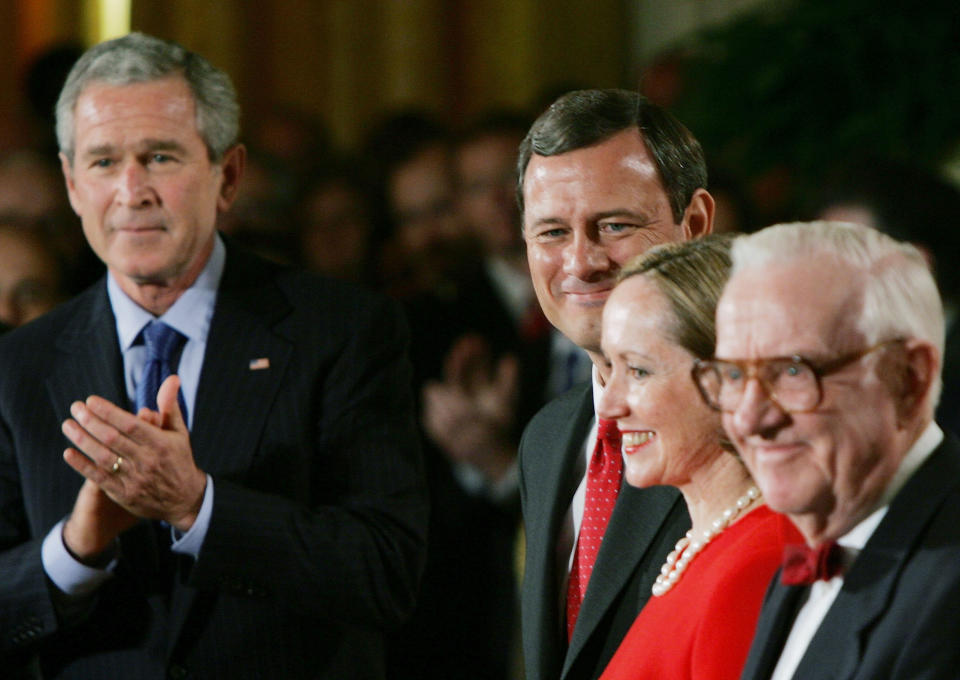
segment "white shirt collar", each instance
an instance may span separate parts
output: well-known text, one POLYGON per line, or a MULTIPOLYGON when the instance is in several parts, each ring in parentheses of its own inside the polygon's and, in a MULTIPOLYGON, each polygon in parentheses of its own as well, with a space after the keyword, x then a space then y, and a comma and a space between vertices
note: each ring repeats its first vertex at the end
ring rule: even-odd
POLYGON ((837 539, 838 543, 848 550, 861 551, 887 512, 890 503, 916 471, 940 444, 944 437, 943 431, 932 421, 907 452, 881 496, 878 508, 844 535, 837 539))
MULTIPOLYGON (((208 334, 217 292, 225 264, 225 247, 220 236, 216 234, 211 255, 197 279, 160 318, 189 339, 205 342, 208 334)), ((121 352, 130 348, 145 325, 156 317, 133 301, 120 287, 110 271, 107 278, 107 292, 116 320, 121 352)))
POLYGON ((598 414, 598 408, 601 397, 602 398, 604 387, 601 383, 596 365, 591 363, 592 392, 593 396, 594 414, 598 414))

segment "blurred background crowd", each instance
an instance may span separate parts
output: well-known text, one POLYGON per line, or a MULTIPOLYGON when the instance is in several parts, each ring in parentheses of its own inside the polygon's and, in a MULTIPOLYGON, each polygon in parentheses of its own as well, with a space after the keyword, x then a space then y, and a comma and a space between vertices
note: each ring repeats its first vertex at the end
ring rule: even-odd
MULTIPOLYGON (((511 157, 528 124, 557 94, 573 88, 634 87, 679 116, 703 143, 711 166, 710 189, 720 203, 719 228, 748 231, 777 220, 813 217, 832 207, 944 254, 952 251, 954 230, 943 228, 960 176, 960 117, 956 90, 960 77, 960 12, 954 3, 936 0, 913 10, 901 2, 753 0, 606 0, 592 3, 482 0, 221 2, 202 8, 193 2, 21 0, 3 4, 0 27, 9 48, 0 63, 0 208, 5 272, 28 266, 47 272, 11 302, 5 284, 0 319, 14 326, 96 276, 65 199, 52 137, 52 106, 63 75, 84 45, 102 39, 106 19, 119 12, 129 28, 173 39, 212 57, 237 83, 244 112, 243 137, 252 154, 240 200, 221 229, 271 257, 384 288, 402 299, 452 286, 486 255, 519 256, 511 157)), ((948 299, 954 297, 950 271, 940 271, 948 299)))
POLYGON ((447 677, 442 657, 448 650, 459 677, 517 678, 515 600, 519 511, 512 474, 521 427, 543 402, 589 375, 589 361, 542 318, 529 281, 515 198, 516 149, 531 122, 558 94, 571 89, 605 87, 637 89, 678 116, 703 143, 710 168, 710 190, 720 205, 715 230, 751 231, 774 222, 823 216, 863 221, 928 251, 950 311, 959 299, 957 208, 960 204, 960 5, 944 0, 914 5, 884 0, 396 0, 151 1, 119 3, 15 0, 0 7, 0 34, 8 48, 0 59, 0 256, 0 322, 12 327, 30 320, 101 276, 103 266, 89 253, 64 191, 53 139, 52 108, 66 72, 86 45, 108 37, 97 22, 120 12, 130 29, 170 38, 204 54, 234 77, 244 112, 242 137, 251 152, 239 199, 220 227, 229 237, 274 259, 382 289, 402 302, 408 314, 432 495, 431 552, 417 619, 395 640, 393 667, 413 677, 447 677))
POLYGON ((901 2, 756 0, 551 2, 478 0, 225 2, 202 8, 191 2, 77 2, 24 0, 4 3, 0 21, 9 49, 0 64, 4 115, 0 117, 0 213, 5 259, 49 271, 23 296, 25 312, 12 312, 6 293, 0 318, 13 325, 31 316, 30 310, 74 291, 93 276, 62 187, 52 136, 52 105, 64 74, 84 44, 101 39, 105 16, 124 4, 128 27, 173 39, 208 55, 235 78, 244 109, 243 136, 252 153, 240 201, 221 229, 272 257, 387 289, 402 298, 450 286, 485 255, 518 248, 511 157, 529 122, 559 93, 580 87, 638 87, 655 102, 672 110, 703 143, 711 166, 710 188, 721 204, 719 228, 748 231, 776 220, 813 217, 831 206, 944 254, 955 230, 941 228, 960 176, 960 111, 956 105, 960 68, 960 12, 954 3, 936 0, 913 10, 901 2))

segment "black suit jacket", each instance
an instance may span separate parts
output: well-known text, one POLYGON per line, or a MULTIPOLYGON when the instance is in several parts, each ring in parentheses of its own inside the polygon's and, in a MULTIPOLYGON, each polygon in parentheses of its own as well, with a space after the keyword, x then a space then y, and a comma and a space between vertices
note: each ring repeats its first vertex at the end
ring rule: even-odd
MULTIPOLYGON (((388 640, 388 677, 392 680, 505 680, 511 677, 516 654, 518 617, 515 550, 520 522, 520 506, 516 495, 494 501, 487 494, 465 488, 457 477, 450 458, 426 436, 424 451, 431 500, 428 557, 416 610, 405 626, 388 640)), ((406 302, 412 334, 415 382, 419 394, 425 380, 442 380, 444 362, 454 343, 468 333, 483 337, 494 360, 509 351, 519 358, 520 380, 515 435, 518 442, 523 426, 543 404, 549 353, 549 334, 531 341, 522 338, 509 311, 482 265, 463 273, 463 280, 445 297, 431 293, 406 302)))
POLYGON ((562 608, 561 575, 566 573, 568 554, 558 555, 557 545, 562 526, 580 479, 576 476, 577 463, 594 416, 591 384, 580 385, 546 405, 527 426, 520 447, 520 484, 526 536, 525 570, 521 604, 526 680, 541 680, 595 678, 601 673, 650 594, 650 588, 667 554, 691 526, 680 492, 670 487, 634 488, 624 481, 596 561, 569 648, 566 641, 565 617, 562 608))
POLYGON ((45 317, 1 338, 0 348, 0 660, 36 653, 47 677, 108 678, 212 677, 233 678, 377 678, 383 675, 382 632, 410 612, 423 560, 426 508, 421 462, 412 415, 405 324, 392 304, 343 285, 282 269, 229 248, 198 387, 191 440, 197 465, 214 477, 214 505, 208 533, 196 563, 172 556, 148 522, 121 535, 117 570, 75 622, 65 620, 55 604, 39 558, 42 539, 53 525, 69 513, 82 480, 60 457, 67 442, 59 430, 71 402, 94 394, 127 405, 114 319, 103 281, 45 317), (268 358, 269 368, 251 371, 250 360, 268 358))
MULTIPOLYGON (((960 444, 951 438, 944 441, 894 498, 885 516, 845 576, 843 586, 808 647, 793 677, 804 680, 954 679, 960 676, 960 483, 960 444)), ((778 572, 767 594, 742 679, 757 680, 769 678, 778 660, 805 588, 780 585, 778 572)))

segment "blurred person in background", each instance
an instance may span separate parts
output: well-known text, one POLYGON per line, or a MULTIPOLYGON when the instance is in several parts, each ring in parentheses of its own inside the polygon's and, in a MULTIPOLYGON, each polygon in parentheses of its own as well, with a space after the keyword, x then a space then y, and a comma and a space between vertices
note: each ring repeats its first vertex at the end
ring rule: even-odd
POLYGON ((530 122, 517 114, 493 113, 479 119, 460 134, 454 153, 461 214, 480 247, 478 264, 471 277, 463 279, 458 292, 458 306, 469 314, 470 333, 455 339, 445 359, 442 380, 428 382, 424 390, 424 420, 428 433, 465 475, 475 476, 474 485, 502 486, 501 496, 508 488, 515 492, 515 456, 522 427, 545 401, 551 329, 536 300, 527 265, 515 196, 515 168, 518 149, 530 122))
MULTIPOLYGON (((334 147, 328 127, 320 117, 303 109, 288 105, 275 105, 260 112, 255 124, 250 125, 247 134, 250 146, 272 159, 287 172, 299 179, 311 170, 320 158, 326 158, 332 154, 334 147)), ((283 198, 288 201, 294 198, 292 191, 296 188, 291 186, 283 198)))
POLYGON ((809 198, 809 214, 814 219, 850 222, 871 227, 896 239, 914 244, 926 257, 934 274, 944 306, 946 326, 946 342, 944 350, 942 372, 943 389, 937 409, 937 422, 956 433, 960 433, 960 326, 957 322, 960 314, 960 269, 954 264, 960 260, 960 231, 956 214, 960 199, 960 188, 927 170, 904 162, 871 157, 845 160, 829 171, 819 190, 809 198))
MULTIPOLYGON (((508 677, 515 602, 513 551, 518 519, 516 484, 497 485, 487 480, 507 473, 513 454, 509 436, 499 439, 515 420, 517 362, 513 357, 500 372, 502 391, 495 400, 495 424, 457 432, 462 440, 494 432, 498 449, 479 453, 472 443, 448 449, 449 440, 430 435, 428 426, 423 432, 431 509, 428 556, 419 600, 413 619, 389 642, 390 677, 411 680, 458 678, 496 680, 508 677), (465 449, 474 460, 463 460, 459 453, 465 449), (491 460, 497 468, 478 471, 491 460)), ((436 416, 435 401, 427 396, 424 385, 458 373, 455 384, 490 374, 495 357, 469 344, 477 340, 489 348, 484 321, 489 318, 489 296, 476 297, 473 285, 483 268, 483 251, 461 215, 453 140, 450 131, 426 115, 405 111, 387 119, 366 144, 392 235, 381 254, 385 289, 402 300, 411 325, 415 389, 420 397, 420 421, 436 416), (460 343, 466 334, 473 334, 466 344, 460 343)))
POLYGON ((358 160, 350 158, 332 159, 305 175, 295 207, 297 235, 296 242, 299 260, 306 268, 340 279, 374 285, 376 255, 382 233, 382 220, 369 183, 362 171, 358 160))
POLYGON ((474 240, 459 214, 451 132, 429 115, 414 111, 404 111, 388 117, 370 135, 365 145, 365 156, 370 164, 375 189, 385 211, 390 227, 389 240, 380 265, 382 283, 387 291, 399 299, 415 299, 423 295, 443 301, 456 299, 458 283, 478 261, 474 240))
POLYGON ((251 149, 248 153, 240 192, 231 210, 219 219, 218 228, 240 246, 277 263, 290 265, 297 261, 293 209, 291 196, 296 181, 293 174, 277 160, 264 153, 251 149))
POLYGON ((64 271, 56 252, 36 231, 25 226, 0 222, 0 321, 11 327, 22 325, 44 314, 66 298, 64 271))
POLYGON ((54 129, 55 122, 54 113, 56 103, 65 80, 71 68, 84 51, 83 45, 67 42, 58 42, 45 47, 30 60, 24 72, 22 80, 22 93, 30 115, 28 132, 26 136, 30 141, 31 148, 42 154, 44 158, 55 159, 58 150, 54 129))
POLYGON ((39 152, 28 149, 20 149, 8 152, 0 156, 0 217, 12 216, 37 221, 56 216, 70 209, 62 177, 54 159, 46 159, 39 152))
POLYGON ((0 156, 0 222, 31 232, 43 243, 43 248, 54 256, 58 269, 59 286, 64 294, 69 295, 80 291, 103 274, 103 265, 96 257, 84 238, 77 217, 70 208, 62 175, 53 155, 48 159, 41 152, 28 148, 13 149, 0 156))

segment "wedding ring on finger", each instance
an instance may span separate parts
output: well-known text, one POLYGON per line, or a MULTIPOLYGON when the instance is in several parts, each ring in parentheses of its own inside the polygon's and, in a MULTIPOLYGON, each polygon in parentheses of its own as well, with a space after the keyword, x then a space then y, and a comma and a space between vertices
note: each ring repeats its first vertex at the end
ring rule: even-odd
POLYGON ((115 474, 119 472, 122 466, 123 462, 123 457, 118 456, 114 462, 110 469, 111 473, 115 474))

